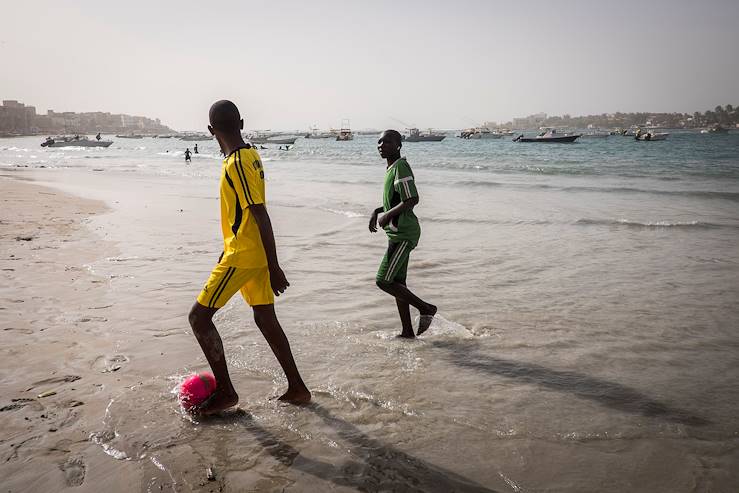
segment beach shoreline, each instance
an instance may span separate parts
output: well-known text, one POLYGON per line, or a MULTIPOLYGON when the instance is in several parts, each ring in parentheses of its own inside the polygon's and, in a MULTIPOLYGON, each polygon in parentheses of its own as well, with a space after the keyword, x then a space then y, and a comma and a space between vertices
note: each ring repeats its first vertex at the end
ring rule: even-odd
POLYGON ((125 464, 111 464, 109 458, 88 438, 109 401, 110 391, 120 385, 119 371, 127 362, 113 353, 115 344, 106 327, 110 300, 107 296, 107 280, 89 272, 89 264, 104 255, 114 254, 116 246, 102 241, 89 227, 89 218, 108 212, 106 204, 67 194, 55 189, 38 185, 22 174, 4 171, 0 175, 0 192, 3 198, 0 222, 0 267, 4 281, 1 291, 2 367, 0 371, 4 393, 1 408, 3 422, 1 475, 8 491, 59 491, 67 487, 83 486, 80 490, 116 490, 141 473, 125 464))
MULTIPOLYGON (((265 491, 420 489, 427 491, 688 491, 704 488, 719 490, 738 481, 730 465, 739 455, 733 406, 733 319, 731 276, 735 254, 722 246, 736 235, 731 227, 576 224, 566 216, 519 222, 506 204, 539 195, 499 187, 467 199, 485 212, 478 223, 430 221, 450 212, 439 209, 449 189, 421 184, 422 240, 411 262, 410 281, 440 305, 441 314, 429 332, 415 342, 396 342, 397 318, 393 303, 374 287, 374 272, 385 248, 385 237, 367 233, 367 219, 359 212, 376 197, 375 183, 355 184, 353 167, 337 184, 316 182, 316 164, 307 178, 300 163, 268 163, 268 199, 281 261, 292 287, 277 300, 277 310, 316 405, 306 408, 278 405, 272 398, 284 391, 284 378, 243 301, 237 296, 216 315, 235 385, 242 397, 241 410, 207 422, 189 419, 179 408, 173 391, 185 375, 208 368, 187 323, 186 313, 221 251, 216 176, 139 173, 113 169, 105 158, 84 169, 5 168, 0 172, 9 210, 3 207, 3 268, 31 265, 30 271, 5 271, 3 326, 5 349, 4 385, 10 390, 0 403, 9 425, 0 445, 5 455, 0 470, 11 491, 57 490, 72 485, 76 491, 184 490, 265 491), (609 241, 640 252, 640 263, 632 267, 609 241), (680 276, 681 268, 711 278, 703 285, 680 276), (564 265, 559 251, 579 260, 564 265), (61 376, 81 377, 70 382, 47 380, 61 376), (215 469, 216 481, 207 481, 208 467, 215 469), (714 253, 695 256, 704 244, 714 253), (530 239, 547 234, 540 246, 530 239)), ((218 160, 195 162, 188 172, 213 172, 218 160)), ((544 200, 567 205, 567 194, 546 194, 544 200)), ((318 176, 337 174, 342 169, 322 164, 318 176)), ((710 199, 711 210, 732 205, 710 199)), ((428 180, 429 169, 419 169, 419 180, 428 180)))

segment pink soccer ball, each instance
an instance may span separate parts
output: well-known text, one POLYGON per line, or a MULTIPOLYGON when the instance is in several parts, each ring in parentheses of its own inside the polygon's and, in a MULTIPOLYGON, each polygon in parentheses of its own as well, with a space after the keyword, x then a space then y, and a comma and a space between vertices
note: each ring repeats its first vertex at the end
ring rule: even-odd
POLYGON ((214 376, 208 372, 200 372, 189 377, 181 384, 179 392, 179 400, 184 409, 188 411, 201 404, 209 398, 214 392, 216 388, 216 381, 214 376))

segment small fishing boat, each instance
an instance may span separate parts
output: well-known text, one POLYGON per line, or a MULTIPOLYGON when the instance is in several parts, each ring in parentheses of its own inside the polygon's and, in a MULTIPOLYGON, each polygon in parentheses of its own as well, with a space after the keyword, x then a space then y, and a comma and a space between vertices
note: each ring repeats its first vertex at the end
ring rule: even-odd
POLYGON ((408 135, 404 136, 403 140, 406 142, 438 142, 444 140, 447 136, 443 134, 435 133, 430 130, 426 132, 422 133, 416 128, 409 128, 408 131, 408 135))
POLYGON ((254 144, 266 144, 293 145, 297 139, 297 137, 286 137, 282 138, 278 137, 274 137, 262 138, 257 137, 249 139, 250 142, 254 144))
POLYGON ((308 133, 305 136, 306 139, 319 139, 334 138, 338 135, 338 131, 332 129, 328 131, 319 131, 317 127, 312 127, 308 133))
POLYGON ((730 131, 728 129, 721 126, 720 124, 716 124, 711 127, 710 128, 701 130, 702 135, 703 134, 726 134, 730 131))
POLYGON ((201 134, 185 134, 178 136, 180 140, 185 141, 208 141, 213 139, 213 135, 201 134))
POLYGON ((74 136, 74 137, 63 136, 54 138, 48 137, 44 142, 40 143, 41 147, 101 147, 108 148, 112 143, 112 141, 98 140, 92 140, 85 137, 74 136))
POLYGON ((521 134, 512 141, 515 142, 522 142, 527 143, 527 142, 550 143, 570 143, 574 142, 581 137, 581 134, 561 134, 557 133, 556 129, 549 129, 532 138, 528 138, 521 134))
POLYGON ((289 145, 293 145, 297 139, 297 137, 291 136, 287 136, 265 132, 257 132, 245 137, 251 144, 268 144, 289 145))
POLYGON ((350 128, 350 123, 348 119, 343 119, 341 123, 341 127, 338 134, 336 136, 336 141, 349 141, 353 140, 353 134, 350 128))
POLYGON ((634 137, 635 137, 635 140, 644 141, 661 141, 666 140, 670 133, 662 132, 658 132, 646 131, 639 129, 634 137))
POLYGON ((477 128, 467 129, 461 133, 460 137, 464 139, 477 140, 499 139, 503 137, 503 134, 501 133, 491 131, 487 128, 483 127, 479 127, 477 128))

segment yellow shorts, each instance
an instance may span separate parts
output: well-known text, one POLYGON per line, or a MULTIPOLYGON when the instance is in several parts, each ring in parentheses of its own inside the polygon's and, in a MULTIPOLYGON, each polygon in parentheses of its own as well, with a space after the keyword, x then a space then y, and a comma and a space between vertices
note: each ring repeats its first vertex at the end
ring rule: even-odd
POLYGON ((248 269, 228 266, 219 263, 213 270, 205 286, 197 298, 197 302, 204 306, 212 308, 222 308, 234 294, 239 290, 247 303, 251 306, 273 304, 275 299, 271 287, 268 268, 264 267, 248 269))

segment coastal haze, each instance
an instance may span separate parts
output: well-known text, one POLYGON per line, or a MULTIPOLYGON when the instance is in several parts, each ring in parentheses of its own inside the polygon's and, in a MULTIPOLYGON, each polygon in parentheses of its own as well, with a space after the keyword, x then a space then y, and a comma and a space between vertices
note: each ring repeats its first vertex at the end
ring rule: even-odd
POLYGON ((3 68, 0 92, 4 97, 59 111, 107 111, 160 118, 164 124, 179 130, 205 130, 204 117, 212 101, 226 97, 236 102, 245 114, 249 129, 305 129, 314 123, 323 128, 338 127, 342 118, 350 118, 355 128, 385 128, 399 125, 391 116, 418 127, 460 128, 491 120, 501 122, 537 112, 574 115, 640 111, 692 113, 735 101, 739 78, 739 65, 732 63, 739 40, 739 2, 635 1, 593 3, 585 1, 515 3, 479 0, 475 1, 341 2, 220 2, 217 7, 204 2, 12 2, 4 6, 0 50, 3 68))
POLYGON ((408 2, 358 5, 333 3, 101 4, 4 5, 0 123, 11 114, 13 127, 0 127, 0 310, 0 470, 4 491, 152 491, 666 492, 734 492, 739 490, 739 333, 739 96, 735 62, 737 6, 729 2, 584 3, 408 2), (394 301, 375 287, 374 276, 387 245, 385 235, 368 231, 369 212, 380 205, 386 163, 377 155, 377 133, 342 141, 295 136, 294 145, 259 144, 280 263, 291 285, 275 306, 314 402, 301 408, 277 402, 286 380, 242 299, 236 296, 216 315, 240 408, 209 420, 189 416, 177 402, 177 387, 189 374, 209 368, 188 324, 187 313, 222 250, 218 190, 222 159, 216 140, 175 131, 205 130, 209 105, 221 97, 237 101, 251 129, 327 129, 350 117, 353 129, 412 126, 462 129, 493 120, 525 133, 546 124, 586 133, 573 144, 516 143, 513 135, 474 139, 449 130, 439 142, 404 142, 402 149, 416 176, 421 238, 409 261, 408 286, 440 309, 429 331, 415 340, 397 340, 400 324, 394 301), (108 146, 40 147, 46 136, 75 131, 92 137, 99 130, 108 146), (605 131, 634 124, 667 140, 649 141, 605 131), (44 59, 46 80, 33 69, 44 59), (184 150, 200 149, 186 165, 184 150))

